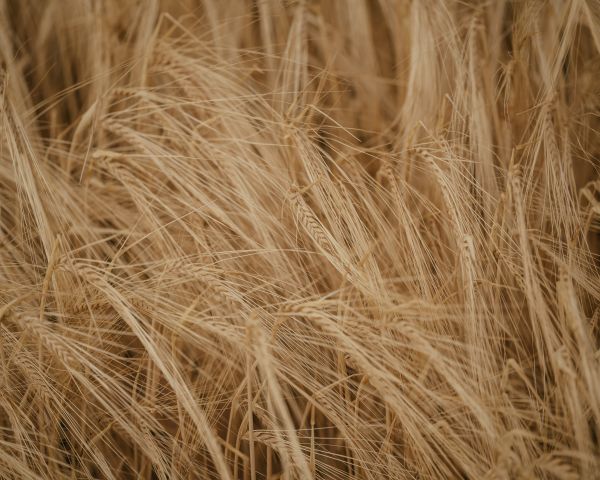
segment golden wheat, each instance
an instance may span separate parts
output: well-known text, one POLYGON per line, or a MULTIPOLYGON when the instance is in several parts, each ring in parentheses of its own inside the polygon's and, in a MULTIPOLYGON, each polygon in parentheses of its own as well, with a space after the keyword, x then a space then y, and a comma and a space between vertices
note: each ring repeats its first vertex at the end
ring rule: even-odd
POLYGON ((600 3, 594 0, 173 0, 0 0, 0 479, 161 479, 285 480, 302 479, 600 479, 600 3))

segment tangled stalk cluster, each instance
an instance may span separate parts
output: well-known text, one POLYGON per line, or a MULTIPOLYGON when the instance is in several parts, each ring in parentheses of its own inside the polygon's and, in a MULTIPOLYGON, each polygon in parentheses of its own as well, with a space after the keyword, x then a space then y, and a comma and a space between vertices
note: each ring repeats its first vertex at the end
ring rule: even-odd
POLYGON ((600 163, 600 4, 595 0, 223 0, 0 0, 0 479, 290 480, 299 479, 593 479, 600 473, 600 163))

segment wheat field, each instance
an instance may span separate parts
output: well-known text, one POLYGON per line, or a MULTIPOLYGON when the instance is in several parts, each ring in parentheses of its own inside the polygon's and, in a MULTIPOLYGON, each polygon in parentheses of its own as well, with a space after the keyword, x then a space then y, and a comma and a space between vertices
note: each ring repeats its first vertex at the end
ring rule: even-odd
POLYGON ((599 0, 0 0, 0 479, 284 480, 309 479, 600 479, 600 4, 599 0))

